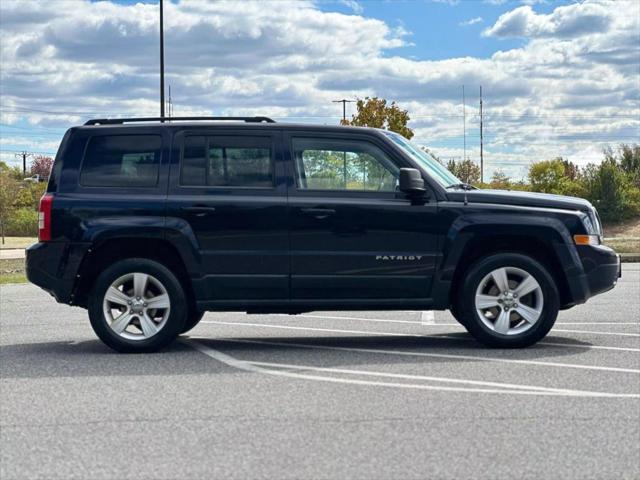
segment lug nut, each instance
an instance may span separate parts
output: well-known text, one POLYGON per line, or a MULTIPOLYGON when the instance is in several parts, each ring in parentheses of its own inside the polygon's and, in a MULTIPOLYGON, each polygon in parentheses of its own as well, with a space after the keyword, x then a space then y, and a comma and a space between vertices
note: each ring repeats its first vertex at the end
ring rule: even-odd
POLYGON ((149 305, 146 303, 144 303, 143 306, 146 307, 149 305))
POLYGON ((132 302, 130 299, 127 303, 129 304, 127 305, 131 305, 132 303, 132 302))
POLYGON ((516 304, 518 303, 514 304, 514 308, 518 308, 518 304, 516 304))
POLYGON ((513 298, 517 298, 518 297, 517 293, 514 293, 513 296, 513 298))

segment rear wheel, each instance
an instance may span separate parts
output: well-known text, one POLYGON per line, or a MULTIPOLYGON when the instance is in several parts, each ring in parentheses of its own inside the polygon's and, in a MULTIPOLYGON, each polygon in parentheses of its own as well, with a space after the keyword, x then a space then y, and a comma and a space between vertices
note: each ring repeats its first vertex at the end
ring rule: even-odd
POLYGON ((131 353, 155 352, 169 345, 183 329, 187 313, 185 294, 178 280, 173 273, 160 263, 146 259, 126 259, 115 263, 99 275, 90 296, 88 305, 90 321, 95 332, 104 343, 117 351, 131 353))
POLYGON ((534 259, 525 255, 512 253, 492 255, 480 260, 467 271, 454 311, 454 315, 476 339, 487 346, 499 348, 513 348, 524 347, 534 344, 547 334, 555 322, 559 307, 559 296, 554 280, 545 267, 534 259))

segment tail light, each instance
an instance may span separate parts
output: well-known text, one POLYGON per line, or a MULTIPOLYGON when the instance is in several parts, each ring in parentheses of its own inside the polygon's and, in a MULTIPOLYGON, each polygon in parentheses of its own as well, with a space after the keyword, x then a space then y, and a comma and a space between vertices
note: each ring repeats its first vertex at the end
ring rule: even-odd
POLYGON ((38 237, 40 242, 50 241, 52 236, 51 233, 51 215, 52 211, 53 195, 49 194, 46 194, 40 199, 38 217, 38 237))

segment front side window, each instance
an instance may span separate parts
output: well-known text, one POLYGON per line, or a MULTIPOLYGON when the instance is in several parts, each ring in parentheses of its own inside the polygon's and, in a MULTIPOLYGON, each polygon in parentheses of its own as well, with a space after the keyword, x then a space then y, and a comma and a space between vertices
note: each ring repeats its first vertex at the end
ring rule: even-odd
POLYGON ((293 149, 296 166, 297 188, 305 190, 338 190, 372 192, 394 192, 396 188, 399 169, 383 151, 369 142, 361 141, 303 138, 293 138, 293 149))
POLYGON ((91 137, 87 146, 80 173, 80 184, 84 186, 97 187, 152 187, 157 185, 162 143, 161 136, 157 135, 106 135, 91 137))
POLYGON ((274 183, 273 168, 273 158, 270 138, 261 137, 186 136, 185 141, 181 169, 181 185, 186 186, 203 186, 264 188, 273 187, 274 183))

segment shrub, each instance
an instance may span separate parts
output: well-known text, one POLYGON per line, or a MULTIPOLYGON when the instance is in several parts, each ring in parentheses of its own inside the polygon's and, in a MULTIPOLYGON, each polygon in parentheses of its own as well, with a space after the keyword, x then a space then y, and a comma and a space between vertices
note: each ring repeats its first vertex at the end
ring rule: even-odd
POLYGON ((5 235, 10 236, 37 236, 38 232, 38 212, 30 208, 19 208, 11 211, 10 215, 8 216, 5 228, 5 235))

